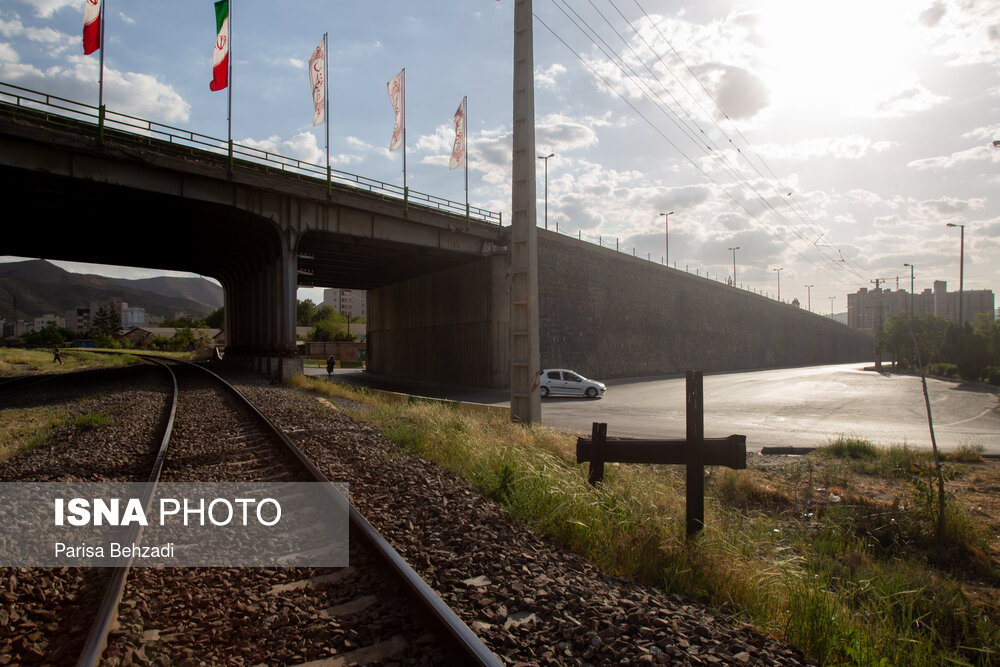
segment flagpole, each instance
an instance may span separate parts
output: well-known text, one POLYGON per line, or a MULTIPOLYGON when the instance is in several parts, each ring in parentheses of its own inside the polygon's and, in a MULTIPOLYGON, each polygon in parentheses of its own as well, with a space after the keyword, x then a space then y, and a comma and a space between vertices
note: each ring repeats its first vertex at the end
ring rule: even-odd
POLYGON ((468 179, 469 173, 469 149, 468 151, 469 142, 467 128, 468 111, 467 96, 463 97, 463 107, 465 111, 463 115, 463 135, 465 143, 465 173, 466 227, 468 231, 470 224, 469 191, 468 179))
POLYGON ((404 211, 406 211, 408 206, 408 193, 406 173, 406 134, 405 109, 406 105, 405 98, 405 66, 402 70, 402 85, 401 98, 402 114, 402 125, 403 141, 402 146, 403 152, 402 156, 404 191, 404 211))
POLYGON ((102 1, 100 13, 100 62, 99 85, 99 143, 103 143, 104 135, 105 108, 103 102, 103 83, 105 46, 106 42, 104 33, 105 29, 105 25, 106 3, 102 1))
POLYGON ((228 68, 227 79, 227 117, 228 139, 229 171, 233 172, 233 152, 232 129, 232 95, 233 79, 232 75, 233 67, 233 52, 232 43, 234 10, 235 0, 229 0, 228 33, 227 37, 228 43, 228 60, 227 64, 228 68))
POLYGON ((329 99, 328 70, 328 33, 325 32, 323 37, 324 49, 324 116, 326 128, 326 160, 328 187, 328 193, 332 193, 332 181, 330 163, 330 134, 329 99))

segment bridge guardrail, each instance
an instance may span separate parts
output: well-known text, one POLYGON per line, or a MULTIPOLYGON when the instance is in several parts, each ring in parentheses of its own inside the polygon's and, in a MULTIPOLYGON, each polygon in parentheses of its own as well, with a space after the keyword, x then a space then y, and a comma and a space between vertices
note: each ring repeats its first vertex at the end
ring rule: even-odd
MULTIPOLYGON (((229 155, 230 145, 226 140, 118 112, 6 83, 0 81, 0 101, 17 107, 46 113, 46 119, 57 124, 60 117, 95 124, 97 133, 110 129, 222 155, 229 155), (54 112, 55 118, 48 117, 54 112)), ((232 156, 285 173, 331 183, 365 191, 374 195, 410 203, 439 211, 498 225, 502 225, 502 214, 407 188, 316 164, 254 147, 232 142, 232 156)))

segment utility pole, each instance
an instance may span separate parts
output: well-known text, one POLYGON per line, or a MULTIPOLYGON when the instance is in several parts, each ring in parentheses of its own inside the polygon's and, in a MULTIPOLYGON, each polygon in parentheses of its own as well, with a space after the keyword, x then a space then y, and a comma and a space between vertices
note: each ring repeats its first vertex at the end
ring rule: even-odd
POLYGON ((511 339, 510 404, 511 420, 525 424, 539 423, 541 419, 539 384, 540 371, 537 251, 535 164, 531 159, 537 155, 535 150, 532 7, 531 0, 515 0, 514 12, 513 78, 512 226, 511 233, 511 316, 510 333, 511 339))
POLYGON ((869 282, 875 283, 875 292, 877 293, 878 315, 878 323, 876 331, 876 368, 881 368, 882 357, 881 340, 881 336, 883 321, 883 310, 882 291, 879 285, 887 280, 877 278, 869 282))

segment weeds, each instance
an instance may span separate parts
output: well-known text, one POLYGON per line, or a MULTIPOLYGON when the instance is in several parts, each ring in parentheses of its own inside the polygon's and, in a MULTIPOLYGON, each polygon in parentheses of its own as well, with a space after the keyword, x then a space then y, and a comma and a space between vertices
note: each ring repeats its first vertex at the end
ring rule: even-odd
POLYGON ((79 415, 74 422, 75 427, 81 431, 86 431, 109 425, 112 423, 111 417, 99 411, 97 412, 91 412, 79 415))
POLYGON ((67 419, 64 413, 53 408, 31 408, 29 409, 9 409, 0 411, 0 462, 2 462, 46 444, 54 430, 67 419))
POLYGON ((513 517, 582 554, 607 571, 735 609, 762 630, 782 637, 822 664, 868 664, 879 665, 996 664, 1000 607, 996 602, 976 604, 964 593, 960 577, 968 570, 996 585, 999 581, 989 558, 983 555, 984 533, 953 501, 946 504, 949 549, 943 552, 935 539, 936 511, 929 457, 904 445, 885 448, 854 438, 841 439, 805 462, 789 487, 754 470, 713 472, 707 485, 705 530, 692 540, 685 539, 683 475, 670 467, 608 464, 604 483, 592 488, 586 481, 586 466, 575 464, 573 436, 539 426, 519 426, 497 417, 466 414, 441 404, 389 402, 330 382, 295 381, 299 386, 370 402, 372 408, 349 410, 357 417, 380 426, 384 434, 411 453, 430 459, 464 477, 476 489, 501 503, 513 517), (888 503, 847 492, 847 483, 863 474, 878 474, 910 491, 888 503), (826 479, 844 482, 836 503, 813 490, 826 479))

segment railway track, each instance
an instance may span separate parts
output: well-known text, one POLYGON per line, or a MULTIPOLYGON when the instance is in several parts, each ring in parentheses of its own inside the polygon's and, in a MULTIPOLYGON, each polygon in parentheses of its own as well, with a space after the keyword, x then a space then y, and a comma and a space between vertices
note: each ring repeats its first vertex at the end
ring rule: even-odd
MULTIPOLYGON (((332 479, 350 481, 352 502, 505 664, 711 664, 795 666, 808 663, 795 648, 758 633, 721 610, 603 573, 584 559, 529 531, 501 507, 440 467, 412 455, 378 429, 342 409, 365 409, 348 401, 328 401, 271 383, 257 374, 222 364, 219 368, 332 479)), ((402 586, 391 582, 356 532, 351 532, 350 568, 288 567, 158 568, 136 567, 129 576, 101 662, 108 665, 163 664, 336 664, 383 655, 382 662, 417 664, 475 662, 476 658, 456 657, 413 618, 433 613, 398 596, 402 586), (398 600, 387 605, 376 604, 381 598, 398 600)), ((0 482, 142 480, 150 474, 169 406, 166 373, 153 365, 101 371, 80 371, 17 391, 0 392, 0 420, 19 410, 59 416, 47 444, 0 464, 0 482), (88 431, 74 427, 74 421, 97 412, 109 416, 109 424, 88 431)), ((0 568, 0 664, 75 664, 110 576, 110 568, 0 568)), ((179 370, 180 406, 160 481, 221 478, 270 479, 295 464, 272 443, 260 443, 248 416, 233 416, 227 395, 203 379, 179 370), (227 472, 201 453, 207 443, 222 447, 240 467, 227 472), (189 415, 187 403, 193 402, 204 419, 189 415), (238 453, 252 442, 259 453, 238 453)))
MULTIPOLYGON (((134 662, 268 664, 349 664, 383 659, 410 664, 501 664, 484 645, 355 509, 350 507, 350 567, 340 568, 115 568, 79 657, 78 665, 125 664, 134 662)), ((158 361, 171 378, 172 392, 149 482, 326 482, 326 478, 288 438, 230 385, 207 369, 193 364, 158 361)))

